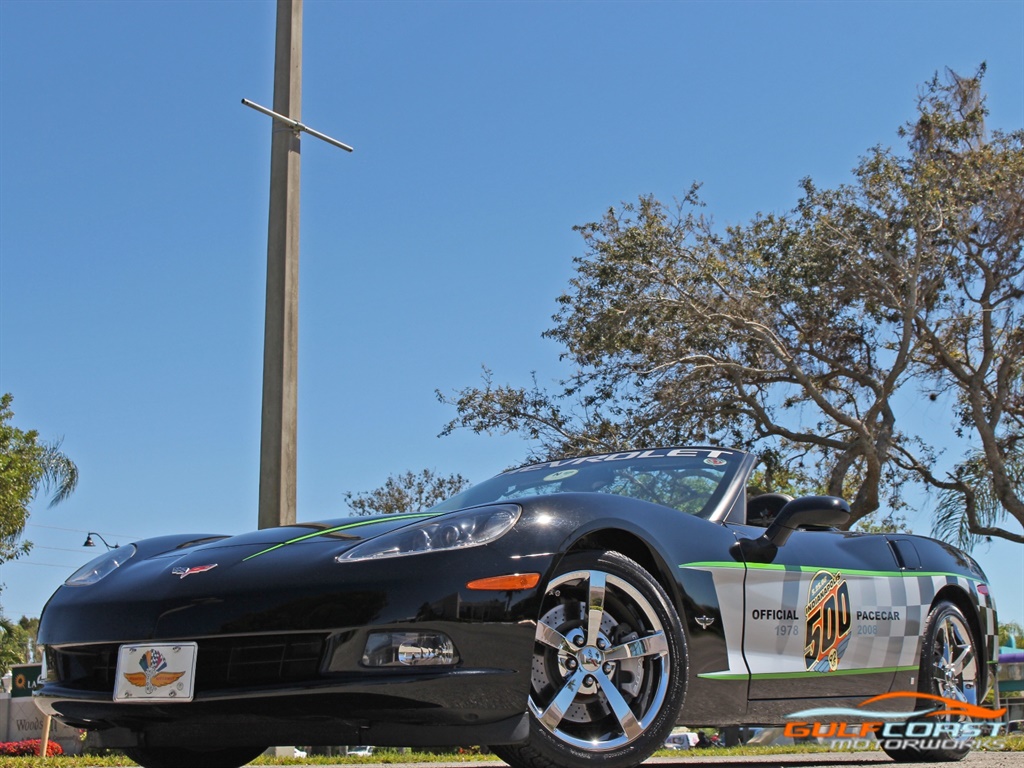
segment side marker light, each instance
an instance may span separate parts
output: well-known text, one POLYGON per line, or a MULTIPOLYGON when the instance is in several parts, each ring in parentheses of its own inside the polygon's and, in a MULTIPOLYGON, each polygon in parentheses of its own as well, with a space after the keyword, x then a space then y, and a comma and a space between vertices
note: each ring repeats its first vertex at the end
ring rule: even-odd
POLYGON ((466 584, 468 589, 475 590, 508 591, 517 591, 535 588, 540 580, 540 573, 528 573, 526 574, 515 574, 485 578, 472 581, 466 584))

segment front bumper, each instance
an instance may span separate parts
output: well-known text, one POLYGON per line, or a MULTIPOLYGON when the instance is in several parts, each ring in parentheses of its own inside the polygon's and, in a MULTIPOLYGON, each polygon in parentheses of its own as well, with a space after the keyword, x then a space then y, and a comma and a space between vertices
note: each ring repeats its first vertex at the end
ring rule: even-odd
POLYGON ((527 694, 517 669, 457 669, 440 672, 378 675, 347 675, 297 686, 198 692, 192 703, 118 703, 97 694, 46 683, 34 696, 39 709, 72 726, 98 730, 103 745, 113 747, 190 745, 196 747, 287 743, 349 745, 370 743, 383 746, 427 746, 512 743, 526 739, 525 703, 527 694))
POLYGON ((539 572, 542 585, 559 557, 557 542, 565 533, 545 523, 531 534, 529 522, 487 546, 396 558, 345 563, 334 562, 337 546, 322 536, 281 548, 199 547, 179 554, 146 553, 143 543, 136 558, 93 586, 60 588, 43 611, 39 640, 47 646, 49 678, 35 695, 39 708, 72 726, 97 731, 109 746, 155 745, 370 744, 403 746, 508 743, 524 740, 536 624, 543 587, 518 591, 473 590, 466 585, 477 579, 520 572, 539 572), (117 650, 122 644, 197 642, 194 700, 168 703, 114 702, 113 695, 117 650), (373 669, 362 662, 367 640, 372 632, 440 632, 452 640, 460 658, 455 665, 373 669), (185 579, 171 568, 206 567, 185 579))
MULTIPOLYGON (((325 573, 314 564, 276 572, 274 582, 257 591, 222 565, 202 578, 162 580, 158 589, 128 578, 124 589, 115 589, 117 574, 93 588, 59 590, 44 611, 49 678, 35 695, 39 708, 71 726, 99 731, 108 746, 158 745, 365 744, 408 746, 509 743, 526 738, 524 714, 529 691, 538 599, 536 589, 512 593, 468 590, 465 585, 472 579, 517 569, 505 559, 482 547, 474 552, 409 559, 409 565, 432 564, 429 580, 387 561, 337 566, 325 573), (113 701, 117 651, 122 644, 197 642, 194 699, 190 702, 150 703, 113 701), (374 632, 439 632, 452 639, 460 660, 453 666, 367 668, 362 661, 368 638, 374 632)), ((536 557, 539 571, 551 567, 552 556, 536 557)))
POLYGON ((118 643, 47 647, 49 679, 34 695, 40 709, 72 727, 101 731, 103 743, 109 746, 155 745, 188 743, 194 746, 261 743, 364 744, 407 746, 508 743, 525 738, 523 718, 529 691, 535 620, 491 622, 424 621, 320 633, 264 634, 198 638, 194 699, 190 702, 113 701, 118 643), (459 652, 459 662, 451 667, 365 668, 360 661, 370 633, 411 629, 447 634, 459 652))

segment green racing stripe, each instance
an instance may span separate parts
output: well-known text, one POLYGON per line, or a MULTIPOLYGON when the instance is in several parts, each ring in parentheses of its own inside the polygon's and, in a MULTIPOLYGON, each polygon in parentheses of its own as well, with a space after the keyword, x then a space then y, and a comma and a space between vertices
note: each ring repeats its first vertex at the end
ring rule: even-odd
POLYGON ((929 571, 882 571, 851 569, 833 566, 805 566, 777 564, 746 563, 731 561, 705 561, 680 564, 679 568, 696 568, 703 569, 710 568, 741 569, 746 568, 754 570, 796 571, 813 573, 822 570, 840 571, 845 575, 852 575, 893 578, 949 576, 956 578, 962 578, 977 582, 983 582, 979 578, 960 573, 929 571))
POLYGON ((811 671, 780 673, 758 673, 752 674, 728 672, 730 671, 697 674, 701 678, 726 681, 748 680, 795 679, 816 677, 820 678, 824 675, 833 676, 873 674, 889 674, 897 672, 916 671, 920 667, 916 666, 904 666, 873 668, 843 669, 823 673, 816 671, 811 671))
MULTIPOLYGON (((243 558, 243 562, 252 559, 288 545, 341 531, 375 524, 382 521, 378 519, 373 519, 351 523, 307 534, 282 542, 243 558)), ((394 520, 425 518, 434 517, 437 513, 416 513, 412 514, 390 515, 387 519, 394 520)))

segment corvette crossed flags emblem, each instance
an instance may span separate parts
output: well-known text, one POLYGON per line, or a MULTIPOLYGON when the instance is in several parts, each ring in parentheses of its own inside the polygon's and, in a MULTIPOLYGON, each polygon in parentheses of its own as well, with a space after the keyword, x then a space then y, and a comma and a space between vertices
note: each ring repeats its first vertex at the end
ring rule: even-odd
POLYGON ((176 567, 172 569, 171 574, 179 576, 181 580, 190 575, 205 572, 217 567, 217 564, 209 564, 207 565, 189 567, 176 567))

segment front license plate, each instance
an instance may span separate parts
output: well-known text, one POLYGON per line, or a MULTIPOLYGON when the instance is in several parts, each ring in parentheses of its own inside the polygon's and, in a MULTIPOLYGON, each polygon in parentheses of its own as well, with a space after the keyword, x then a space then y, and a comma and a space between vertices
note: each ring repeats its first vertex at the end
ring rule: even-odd
POLYGON ((197 644, 193 642, 172 644, 141 644, 120 646, 118 655, 113 698, 117 702, 187 702, 192 701, 197 653, 197 644))

